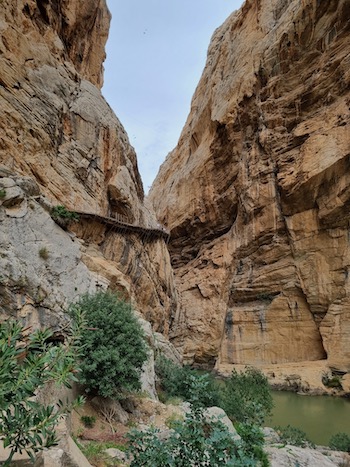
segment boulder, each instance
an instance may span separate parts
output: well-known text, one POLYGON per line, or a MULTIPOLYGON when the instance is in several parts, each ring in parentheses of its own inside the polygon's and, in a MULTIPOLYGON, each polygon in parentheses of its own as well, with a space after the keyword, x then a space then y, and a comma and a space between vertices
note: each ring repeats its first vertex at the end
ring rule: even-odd
POLYGON ((335 455, 325 449, 325 453, 312 449, 288 445, 284 447, 278 446, 279 447, 268 446, 264 449, 268 455, 272 467, 290 467, 298 465, 300 467, 333 467, 337 466, 340 467, 346 465, 350 459, 347 453, 338 453, 335 455))
POLYGON ((213 406, 214 407, 207 408, 205 411, 205 416, 208 421, 219 421, 224 425, 235 440, 240 440, 241 438, 234 427, 232 422, 227 415, 223 409, 219 407, 213 406))

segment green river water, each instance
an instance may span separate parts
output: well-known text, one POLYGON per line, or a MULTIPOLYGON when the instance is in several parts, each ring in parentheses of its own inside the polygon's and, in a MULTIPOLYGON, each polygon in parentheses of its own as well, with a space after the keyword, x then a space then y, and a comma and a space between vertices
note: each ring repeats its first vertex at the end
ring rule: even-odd
POLYGON ((328 445, 330 437, 334 434, 340 432, 344 432, 350 435, 350 400, 342 398, 323 396, 303 396, 292 392, 280 391, 273 391, 273 397, 275 405, 272 418, 266 421, 265 425, 273 427, 278 426, 287 426, 288 424, 301 429, 307 434, 308 438, 316 444, 323 445, 328 445))

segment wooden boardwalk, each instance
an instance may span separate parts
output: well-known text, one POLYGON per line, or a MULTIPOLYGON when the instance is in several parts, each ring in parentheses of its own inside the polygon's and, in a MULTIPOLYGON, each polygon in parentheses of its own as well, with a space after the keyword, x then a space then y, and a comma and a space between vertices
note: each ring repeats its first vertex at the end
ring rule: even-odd
POLYGON ((154 228, 146 227, 135 224, 128 222, 127 218, 121 215, 117 215, 116 217, 108 217, 99 215, 94 213, 83 211, 73 211, 77 214, 83 219, 90 219, 101 224, 109 226, 113 229, 121 233, 133 233, 139 235, 143 240, 150 241, 156 240, 162 238, 168 243, 170 238, 170 232, 163 227, 159 226, 154 228))

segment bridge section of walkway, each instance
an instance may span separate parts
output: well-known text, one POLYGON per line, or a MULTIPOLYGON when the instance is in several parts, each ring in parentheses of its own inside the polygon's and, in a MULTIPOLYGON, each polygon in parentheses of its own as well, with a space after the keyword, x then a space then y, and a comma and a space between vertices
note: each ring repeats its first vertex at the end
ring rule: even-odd
POLYGON ((102 224, 109 226, 114 230, 123 233, 131 233, 138 234, 143 240, 151 241, 163 238, 166 243, 168 243, 170 238, 170 232, 160 225, 156 227, 147 227, 138 225, 133 223, 127 222, 127 218, 121 215, 116 215, 116 217, 110 217, 104 216, 89 212, 83 211, 74 211, 80 218, 85 219, 90 219, 102 224))

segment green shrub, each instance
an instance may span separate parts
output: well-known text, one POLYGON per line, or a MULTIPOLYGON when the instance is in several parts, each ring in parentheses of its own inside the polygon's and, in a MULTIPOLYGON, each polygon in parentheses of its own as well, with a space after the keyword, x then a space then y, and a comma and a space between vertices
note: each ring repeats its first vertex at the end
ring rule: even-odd
POLYGON ((47 260, 49 258, 49 254, 47 248, 45 247, 43 247, 39 249, 39 254, 40 258, 45 259, 43 260, 47 260))
POLYGON ((78 222, 80 218, 78 214, 72 211, 67 210, 66 206, 61 205, 60 205, 53 207, 51 210, 51 216, 54 221, 62 227, 66 227, 70 222, 78 222))
MULTIPOLYGON (((75 380, 74 374, 77 370, 75 363, 75 355, 79 353, 79 334, 83 325, 83 319, 72 327, 71 334, 66 340, 65 345, 54 346, 48 342, 53 334, 48 330, 38 330, 28 335, 30 328, 24 329, 19 323, 10 320, 0 323, 0 438, 3 442, 4 447, 10 448, 10 455, 3 465, 8 466, 12 465, 12 458, 15 453, 25 451, 34 462, 36 452, 57 444, 55 433, 55 427, 60 417, 72 408, 60 402, 58 409, 53 405, 43 405, 36 401, 34 397, 38 389, 50 382, 55 382, 70 387, 70 381, 75 380)), ((82 403, 81 398, 77 403, 82 403)))
POLYGON ((74 316, 78 313, 84 312, 88 327, 82 333, 82 349, 80 381, 86 385, 87 392, 93 392, 105 397, 120 397, 124 391, 133 391, 141 388, 140 377, 142 365, 146 361, 148 353, 143 331, 133 312, 130 304, 108 292, 100 292, 94 295, 85 295, 74 305, 70 306, 70 313, 74 316))
POLYGON ((167 397, 179 397, 182 390, 182 378, 183 368, 163 356, 158 356, 155 362, 155 371, 159 381, 161 389, 165 392, 167 397))
POLYGON ((270 415, 273 407, 273 401, 267 378, 258 370, 251 367, 247 367, 244 372, 239 373, 235 370, 232 371, 231 378, 227 379, 221 391, 221 400, 220 405, 231 419, 237 422, 261 425, 266 417, 270 415))
POLYGON ((253 455, 256 459, 260 461, 260 465, 263 467, 269 466, 268 455, 263 451, 264 439, 264 435, 262 430, 259 426, 243 423, 236 424, 236 429, 238 433, 241 437, 243 442, 243 449, 246 455, 253 455))
MULTIPOLYGON (((87 443, 82 444, 76 439, 74 439, 76 444, 83 453, 87 458, 93 465, 111 465, 109 462, 112 459, 104 452, 110 448, 115 448, 125 452, 125 445, 111 441, 105 442, 91 441, 87 443)), ((112 463, 112 465, 120 465, 112 463)))
POLYGON ((90 416, 84 415, 86 416, 81 416, 80 420, 86 428, 91 428, 95 425, 96 421, 96 417, 94 416, 90 416))
MULTIPOLYGON (((204 408, 198 404, 198 395, 202 393, 203 389, 197 380, 193 380, 191 388, 193 399, 191 406, 191 411, 187 413, 184 421, 175 421, 171 424, 174 431, 167 440, 159 439, 159 431, 153 428, 146 431, 134 431, 129 434, 130 445, 128 454, 132 456, 131 467, 175 467, 202 466, 220 467, 224 465, 229 466, 243 466, 247 467, 260 465, 267 466, 269 463, 261 463, 259 458, 255 455, 254 448, 243 441, 233 439, 226 426, 219 421, 210 421, 205 417, 204 408)), ((205 385, 203 378, 201 382, 205 385)))
POLYGON ((205 381, 206 383, 204 391, 198 396, 203 406, 207 407, 219 404, 219 386, 214 377, 208 374, 201 374, 187 366, 182 367, 174 363, 170 360, 160 355, 156 360, 155 370, 159 380, 161 399, 165 401, 170 398, 177 398, 179 397, 187 401, 191 400, 191 393, 194 381, 195 382, 205 381))
POLYGON ((350 437, 348 434, 344 433, 336 433, 338 434, 333 435, 330 440, 329 445, 332 450, 344 451, 345 452, 350 452, 350 437))
POLYGON ((279 436, 281 440, 281 442, 286 444, 303 447, 314 447, 314 445, 307 437, 306 433, 300 429, 296 427, 291 426, 290 424, 285 427, 278 426, 274 428, 279 436))
POLYGON ((324 385, 325 386, 329 388, 334 388, 342 390, 341 376, 337 375, 330 374, 328 373, 324 373, 322 377, 322 382, 324 385))
POLYGON ((183 416, 179 414, 175 413, 173 413, 165 420, 165 424, 168 428, 172 428, 175 426, 176 426, 179 421, 183 420, 183 416))
POLYGON ((0 199, 4 199, 6 196, 6 190, 4 189, 0 189, 0 199))

